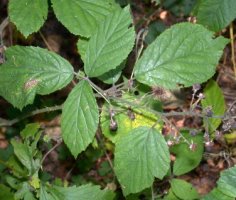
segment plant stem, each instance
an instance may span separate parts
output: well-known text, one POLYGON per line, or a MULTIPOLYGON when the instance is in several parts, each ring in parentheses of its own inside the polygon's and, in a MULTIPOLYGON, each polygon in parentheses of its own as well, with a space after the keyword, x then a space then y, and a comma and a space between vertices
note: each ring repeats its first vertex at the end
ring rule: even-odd
POLYGON ((59 146, 61 145, 62 141, 57 142, 43 157, 41 161, 41 165, 42 165, 47 156, 54 150, 59 146))
POLYGON ((0 44, 2 44, 2 35, 3 31, 7 26, 9 23, 9 18, 7 17, 1 22, 0 27, 0 44))
POLYGON ((104 91, 96 85, 90 80, 88 78, 84 79, 87 80, 92 88, 100 95, 101 95, 102 98, 110 105, 111 104, 109 100, 108 100, 104 94, 104 91))
POLYGON ((110 158, 110 157, 107 152, 102 138, 101 138, 99 133, 96 134, 98 141, 99 141, 102 148, 106 157, 109 164, 114 174, 114 178, 115 176, 115 172, 113 164, 110 158))
MULTIPOLYGON (((141 29, 138 33, 136 37, 135 50, 135 63, 136 63, 141 55, 141 54, 143 50, 144 46, 143 42, 147 34, 147 30, 143 29, 141 29), (141 45, 139 49, 138 48, 139 41, 141 38, 141 45)), ((134 75, 134 67, 131 74, 130 80, 132 80, 134 75)))
POLYGON ((48 50, 53 51, 55 50, 50 46, 50 45, 47 40, 44 36, 40 30, 39 33, 44 42, 48 49, 48 50))
POLYGON ((230 25, 230 35, 231 49, 231 59, 233 66, 235 77, 236 79, 236 65, 235 58, 234 43, 234 38, 233 25, 233 21, 230 25))
POLYGON ((155 200, 155 195, 153 185, 153 183, 151 187, 151 192, 152 200, 155 200))
POLYGON ((9 120, 1 119, 0 123, 0 127, 4 127, 11 126, 21 121, 22 120, 35 115, 44 113, 49 112, 60 110, 62 109, 62 105, 56 105, 58 106, 48 107, 44 108, 33 111, 21 117, 13 119, 14 120, 9 120))

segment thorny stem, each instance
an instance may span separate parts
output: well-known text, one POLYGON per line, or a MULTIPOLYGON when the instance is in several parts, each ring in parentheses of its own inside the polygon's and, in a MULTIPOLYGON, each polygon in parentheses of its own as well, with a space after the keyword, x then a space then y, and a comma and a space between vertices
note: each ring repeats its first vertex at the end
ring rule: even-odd
POLYGON ((152 183, 151 190, 151 194, 152 198, 151 196, 152 200, 155 200, 155 196, 153 184, 152 183))
POLYGON ((103 90, 92 82, 90 79, 86 78, 86 79, 94 90, 99 94, 100 94, 103 99, 110 105, 111 104, 109 100, 107 99, 103 90))
MULTIPOLYGON (((143 50, 144 46, 143 42, 147 34, 147 30, 143 29, 141 29, 138 33, 136 38, 135 49, 135 64, 139 58, 140 57, 143 50), (141 38, 141 45, 139 49, 138 48, 139 41, 141 38)), ((131 74, 130 80, 132 80, 134 75, 134 67, 131 74)))
POLYGON ((9 23, 9 19, 7 16, 2 22, 0 25, 0 42, 2 45, 2 35, 3 31, 7 26, 9 23))
POLYGON ((227 111, 228 112, 230 112, 233 107, 236 103, 236 100, 233 101, 233 102, 229 107, 227 111))
POLYGON ((56 105, 58 106, 48 107, 44 108, 33 111, 21 117, 13 119, 14 120, 10 120, 0 119, 0 127, 9 126, 11 126, 21 121, 22 120, 35 115, 44 113, 49 112, 60 110, 62 109, 62 105, 56 105))
POLYGON ((47 40, 44 36, 40 30, 39 33, 44 42, 48 49, 48 50, 53 51, 55 50, 50 46, 50 45, 47 40))
POLYGON ((115 174, 115 172, 113 164, 110 158, 110 157, 107 152, 102 138, 101 138, 99 133, 96 134, 98 141, 99 141, 102 148, 104 152, 108 162, 114 174, 115 174))
POLYGON ((67 180, 72 172, 76 166, 76 163, 74 163, 74 164, 71 168, 67 173, 65 176, 64 180, 67 180))
POLYGON ((61 145, 62 141, 58 141, 48 152, 44 155, 41 161, 41 165, 42 165, 47 156, 59 146, 61 145))
POLYGON ((235 77, 236 79, 236 65, 235 58, 234 43, 234 38, 233 25, 233 21, 230 25, 230 35, 231 49, 231 59, 233 66, 235 77))

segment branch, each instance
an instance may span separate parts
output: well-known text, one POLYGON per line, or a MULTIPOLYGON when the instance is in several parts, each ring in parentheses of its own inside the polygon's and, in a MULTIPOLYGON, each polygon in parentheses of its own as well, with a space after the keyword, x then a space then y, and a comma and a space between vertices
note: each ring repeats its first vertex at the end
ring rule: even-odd
POLYGON ((14 120, 8 120, 0 118, 0 127, 4 127, 11 126, 29 117, 43 113, 55 111, 60 110, 62 109, 62 105, 56 105, 58 106, 48 107, 44 108, 33 111, 21 117, 13 119, 14 120))
POLYGON ((1 22, 0 27, 0 34, 1 36, 3 31, 9 23, 9 18, 7 17, 1 22))
POLYGON ((231 49, 231 59, 233 66, 235 76, 236 78, 236 66, 235 57, 234 44, 234 40, 233 25, 233 21, 230 25, 230 35, 231 49))

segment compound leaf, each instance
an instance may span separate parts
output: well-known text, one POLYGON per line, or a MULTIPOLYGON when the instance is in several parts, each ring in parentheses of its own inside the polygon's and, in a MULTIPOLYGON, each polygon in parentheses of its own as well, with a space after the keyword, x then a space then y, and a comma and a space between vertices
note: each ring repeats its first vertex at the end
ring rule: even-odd
POLYGON ((189 23, 180 23, 173 26, 169 29, 163 32, 145 51, 142 57, 138 61, 135 66, 135 78, 139 81, 150 86, 160 86, 169 89, 173 89, 182 86, 188 87, 196 83, 201 83, 206 81, 215 73, 215 69, 224 47, 227 44, 228 40, 222 37, 219 37, 213 40, 213 33, 204 28, 203 26, 189 23))
POLYGON ((37 167, 36 167, 34 162, 32 153, 29 146, 20 142, 15 141, 17 140, 12 140, 11 143, 12 144, 14 148, 14 152, 16 156, 19 160, 27 169, 29 173, 29 175, 32 175, 35 171, 37 167))
POLYGON ((135 36, 134 28, 129 26, 131 25, 132 21, 129 9, 129 7, 127 7, 122 10, 121 9, 117 10, 113 13, 107 16, 103 22, 99 26, 95 34, 89 40, 87 49, 86 54, 85 63, 85 70, 86 74, 90 77, 97 77, 111 70, 116 68, 128 55, 132 49, 134 44, 135 36))
POLYGON ((196 9, 195 10, 195 14, 197 18, 197 22, 205 26, 211 30, 216 32, 221 30, 227 26, 232 21, 236 18, 236 1, 234 0, 200 0, 197 5, 196 9))
POLYGON ((46 0, 20 0, 22 1, 16 0, 10 0, 9 3, 9 15, 10 19, 16 26, 19 31, 22 32, 25 37, 29 35, 34 32, 37 32, 44 23, 47 17, 48 9, 48 1, 46 0))
MULTIPOLYGON (((201 102, 203 108, 206 109, 209 107, 213 113, 213 114, 217 116, 224 115, 226 107, 225 103, 224 96, 221 89, 218 85, 214 80, 210 80, 204 89, 204 93, 205 97, 201 102)), ((205 127, 209 127, 209 131, 212 132, 216 130, 219 126, 220 125, 222 120, 219 118, 209 118, 204 120, 205 127)))
POLYGON ((89 84, 86 80, 81 80, 77 85, 71 92, 68 97, 63 107, 62 114, 62 124, 61 122, 62 130, 62 136, 65 143, 68 147, 75 158, 80 152, 81 152, 87 148, 87 147, 92 141, 95 135, 98 125, 99 117, 99 113, 97 104, 92 89, 89 84))
POLYGON ((80 35, 86 37, 90 37, 92 34, 96 29, 99 23, 100 23, 104 20, 105 16, 111 13, 117 6, 114 2, 113 0, 95 0, 97 1, 91 0, 52 0, 52 5, 56 16, 59 21, 72 33, 76 35, 80 35))
POLYGON ((168 147, 164 138, 158 131, 152 128, 148 127, 141 127, 134 129, 128 134, 123 137, 116 143, 115 154, 115 172, 120 183, 124 194, 127 195, 131 193, 136 193, 141 191, 146 188, 151 186, 153 182, 155 177, 162 179, 166 174, 169 168, 170 161, 168 147))
POLYGON ((41 48, 35 47, 26 47, 14 46, 6 49, 6 56, 7 60, 4 64, 0 66, 0 96, 2 96, 8 101, 16 107, 20 109, 29 104, 32 104, 34 100, 36 94, 46 95, 58 90, 66 86, 72 80, 73 76, 73 68, 70 63, 58 55, 54 53, 41 48))
POLYGON ((199 195, 196 190, 191 184, 183 180, 179 179, 172 179, 170 183, 171 184, 171 188, 174 194, 179 198, 185 200, 190 200, 199 199, 199 195))
POLYGON ((221 174, 220 178, 217 183, 217 188, 223 193, 228 196, 233 197, 235 198, 236 196, 236 189, 235 191, 236 185, 236 166, 235 166, 225 170, 224 170, 221 174))

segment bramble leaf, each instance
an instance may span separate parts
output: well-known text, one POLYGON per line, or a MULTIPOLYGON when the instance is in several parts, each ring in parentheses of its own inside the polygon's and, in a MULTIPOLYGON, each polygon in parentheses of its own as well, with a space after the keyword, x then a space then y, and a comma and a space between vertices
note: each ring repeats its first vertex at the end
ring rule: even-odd
POLYGON ((155 177, 162 179, 166 174, 169 168, 170 160, 169 152, 168 147, 164 138, 158 131, 152 128, 148 127, 138 127, 140 128, 133 129, 130 133, 121 138, 116 144, 115 153, 115 172, 120 183, 125 196, 131 193, 136 193, 141 191, 146 188, 151 186, 153 182, 155 177))
POLYGON ((88 45, 89 39, 84 38, 80 38, 77 43, 77 47, 78 53, 79 53, 81 58, 84 63, 86 59, 86 53, 88 45))
POLYGON ((183 180, 179 179, 172 179, 170 183, 171 184, 171 188, 174 194, 179 198, 183 200, 192 200, 199 199, 199 195, 196 190, 191 184, 183 180))
POLYGON ((215 73, 215 69, 224 47, 227 44, 228 40, 222 37, 219 37, 213 40, 213 33, 204 28, 203 26, 189 23, 180 23, 173 26, 165 31, 149 46, 147 48, 142 56, 135 65, 134 73, 137 80, 150 86, 160 86, 169 89, 177 88, 180 86, 188 87, 196 83, 201 83, 206 81, 215 73))
POLYGON ((86 53, 85 63, 84 69, 85 67, 85 73, 90 77, 97 77, 111 70, 116 68, 128 55, 132 49, 134 44, 135 36, 134 27, 129 27, 132 23, 131 15, 130 14, 129 7, 125 7, 122 11, 122 9, 117 10, 113 13, 107 16, 106 16, 105 20, 100 23, 97 30, 94 35, 93 34, 88 43, 88 47, 86 53))
POLYGON ((228 1, 222 0, 200 0, 197 5, 195 9, 195 14, 197 18, 197 23, 201 24, 205 26, 211 30, 216 32, 221 30, 227 26, 232 21, 236 18, 236 1, 234 0, 226 0, 228 1))
POLYGON ((24 144, 13 139, 11 142, 14 148, 14 152, 17 158, 18 158, 22 165, 23 165, 27 168, 28 172, 28 175, 33 175, 33 173, 40 168, 40 166, 38 162, 33 159, 33 155, 30 148, 31 147, 26 144, 24 144))
MULTIPOLYGON (((120 77, 122 73, 122 70, 125 66, 126 62, 124 60, 119 66, 114 69, 107 72, 98 77, 100 80, 107 84, 113 84, 117 82, 120 77)), ((85 62, 86 58, 86 53, 89 41, 89 40, 82 38, 80 38, 77 43, 77 48, 83 62, 85 62)))
POLYGON ((27 124, 25 128, 20 132, 20 134, 23 139, 27 139, 31 137, 34 137, 39 130, 40 126, 40 124, 38 123, 29 123, 31 124, 27 124))
POLYGON ((62 88, 66 86, 72 80, 73 76, 73 68, 70 63, 58 55, 54 53, 38 47, 28 47, 14 46, 6 49, 6 55, 7 61, 0 66, 0 96, 2 96, 8 101, 16 107, 20 109, 29 104, 32 104, 34 100, 36 94, 44 95, 49 94, 62 88))
MULTIPOLYGON (((210 80, 204 89, 204 93, 205 97, 201 102, 203 109, 207 109, 207 107, 211 108, 211 110, 213 113, 213 115, 217 116, 224 115, 226 107, 223 93, 221 89, 218 85, 214 80, 210 80)), ((204 123, 205 127, 208 127, 211 133, 217 129, 221 123, 222 120, 219 118, 207 118, 209 119, 204 119, 204 123)))
POLYGON ((113 10, 118 9, 116 3, 112 0, 71 0, 66 1, 64 0, 52 0, 52 3, 53 9, 58 20, 72 33, 76 35, 80 35, 84 37, 90 37, 92 34, 96 29, 99 23, 101 23, 107 15, 111 13, 113 10))
POLYGON ((76 186, 71 187, 49 186, 41 186, 41 189, 40 200, 47 200, 53 197, 53 200, 62 200, 60 199, 67 200, 73 200, 77 199, 86 200, 94 199, 99 200, 113 200, 115 195, 112 191, 104 189, 105 190, 101 190, 99 186, 88 184, 87 185, 83 185, 79 187, 74 187, 76 186))
POLYGON ((48 11, 48 1, 46 0, 20 0, 22 1, 16 0, 10 0, 9 3, 9 15, 10 19, 16 26, 19 31, 26 37, 32 33, 37 32, 44 23, 47 17, 48 11))
POLYGON ((236 166, 235 166, 221 172, 220 178, 217 182, 217 188, 223 193, 228 196, 233 197, 235 198, 236 196, 236 189, 235 191, 236 185, 236 166))
POLYGON ((228 196, 221 192, 218 188, 214 188, 211 192, 204 196, 201 200, 235 200, 235 198, 233 197, 228 196))
POLYGON ((62 120, 61 124, 62 130, 62 136, 65 143, 70 150, 73 156, 76 157, 81 152, 87 148, 87 147, 92 141, 95 135, 98 126, 99 118, 99 112, 97 103, 91 87, 86 80, 81 80, 77 85, 71 92, 68 97, 64 104, 62 112, 62 120))
POLYGON ((204 148, 203 142, 203 138, 202 134, 199 134, 195 136, 191 136, 188 132, 183 132, 180 134, 183 134, 185 138, 186 139, 196 145, 196 147, 195 151, 191 150, 190 150, 189 146, 190 145, 183 141, 182 141, 178 144, 175 145, 170 148, 170 152, 175 154, 176 158, 175 162, 174 160, 173 171, 174 175, 176 175, 178 176, 186 173, 190 171, 198 166, 202 159, 203 152, 204 148))
MULTIPOLYGON (((131 133, 132 130, 141 126, 146 126, 151 128, 154 124, 156 124, 155 129, 161 131, 162 127, 162 123, 156 123, 158 119, 158 117, 152 113, 147 111, 146 109, 134 107, 130 108, 126 105, 121 103, 112 105, 112 109, 114 109, 114 114, 115 112, 113 119, 117 124, 117 130, 111 130, 110 127, 111 120, 110 113, 110 106, 106 103, 102 106, 102 110, 100 120, 101 128, 103 135, 114 143, 115 143, 121 138, 130 133, 131 133)), ((145 98, 144 96, 140 95, 142 99, 142 101, 138 100, 138 98, 136 99, 135 97, 128 94, 123 94, 123 99, 126 100, 135 102, 139 102, 139 106, 144 105, 148 107, 152 107, 153 109, 157 109, 161 110, 161 109, 157 107, 160 106, 160 102, 153 100, 153 98, 145 98)))
POLYGON ((63 195, 65 200, 70 200, 79 199, 88 200, 92 199, 101 200, 112 200, 114 197, 115 196, 113 192, 109 190, 101 190, 99 186, 87 184, 88 185, 83 185, 79 187, 70 187, 66 188, 55 186, 54 185, 54 190, 56 190, 63 195))

